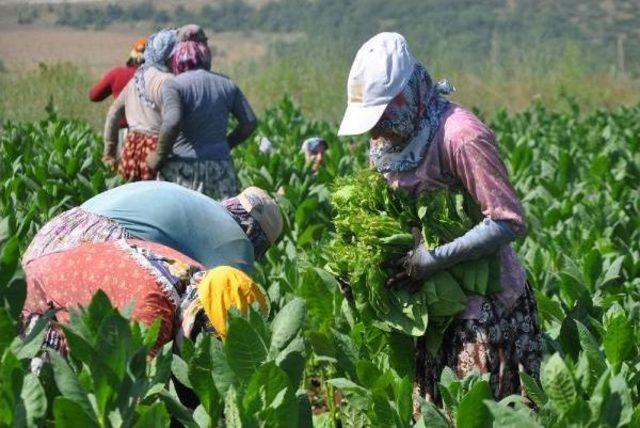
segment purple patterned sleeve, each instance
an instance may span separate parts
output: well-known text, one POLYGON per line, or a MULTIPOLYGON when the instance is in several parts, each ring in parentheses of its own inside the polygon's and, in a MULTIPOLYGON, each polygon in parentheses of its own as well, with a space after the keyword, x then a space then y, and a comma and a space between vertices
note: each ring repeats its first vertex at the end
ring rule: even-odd
POLYGON ((499 220, 508 221, 512 227, 513 232, 520 237, 526 235, 526 228, 523 207, 509 179, 506 167, 500 158, 494 141, 491 135, 485 135, 478 138, 458 144, 453 144, 454 151, 451 158, 451 164, 453 172, 461 182, 464 187, 480 208, 483 214, 493 220, 499 220))

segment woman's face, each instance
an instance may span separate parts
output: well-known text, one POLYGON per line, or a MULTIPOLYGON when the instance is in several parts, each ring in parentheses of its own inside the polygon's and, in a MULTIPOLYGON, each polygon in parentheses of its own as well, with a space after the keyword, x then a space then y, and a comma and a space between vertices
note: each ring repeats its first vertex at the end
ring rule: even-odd
POLYGON ((401 137, 391 130, 380 127, 376 125, 369 133, 370 139, 373 142, 386 142, 394 146, 402 143, 403 141, 402 137, 401 137))

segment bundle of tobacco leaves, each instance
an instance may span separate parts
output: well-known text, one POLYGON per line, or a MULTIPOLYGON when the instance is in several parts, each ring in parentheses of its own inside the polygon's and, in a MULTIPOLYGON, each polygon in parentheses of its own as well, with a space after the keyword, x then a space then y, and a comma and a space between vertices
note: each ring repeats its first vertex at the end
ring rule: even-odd
POLYGON ((328 247, 329 269, 352 287, 355 306, 363 319, 387 331, 394 329, 413 336, 423 335, 430 326, 433 337, 444 329, 453 316, 464 309, 469 295, 494 293, 499 290, 499 268, 496 255, 462 263, 428 278, 420 289, 414 293, 405 289, 390 289, 386 287, 387 279, 399 269, 395 262, 414 247, 414 239, 410 232, 413 227, 420 227, 427 247, 432 248, 449 242, 465 233, 478 222, 481 217, 469 198, 446 191, 436 191, 417 198, 389 188, 383 177, 374 171, 364 170, 353 175, 338 179, 332 195, 332 204, 335 211, 334 223, 336 235, 328 247))

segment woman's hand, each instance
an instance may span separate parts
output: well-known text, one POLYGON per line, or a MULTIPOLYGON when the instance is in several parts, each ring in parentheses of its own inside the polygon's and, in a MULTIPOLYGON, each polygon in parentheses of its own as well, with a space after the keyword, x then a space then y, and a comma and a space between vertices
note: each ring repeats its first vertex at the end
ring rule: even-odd
POLYGON ((435 273, 438 269, 434 259, 429 250, 425 247, 423 238, 419 228, 413 227, 412 232, 414 237, 415 245, 414 249, 401 258, 396 265, 401 271, 390 278, 387 283, 387 287, 396 289, 405 288, 412 292, 416 292, 422 285, 427 278, 435 273))
POLYGON ((159 155, 157 151, 152 151, 147 155, 146 162, 147 166, 151 169, 158 172, 164 162, 164 159, 159 155))
POLYGON ((102 161, 105 166, 111 171, 115 171, 115 170, 117 166, 117 161, 115 157, 107 154, 102 157, 102 161))

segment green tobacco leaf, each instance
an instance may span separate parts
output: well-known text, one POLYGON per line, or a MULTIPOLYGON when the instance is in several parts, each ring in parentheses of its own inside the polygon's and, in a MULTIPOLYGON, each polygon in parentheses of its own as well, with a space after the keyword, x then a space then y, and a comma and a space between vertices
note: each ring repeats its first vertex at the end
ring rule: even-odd
POLYGON ((73 427, 99 427, 98 423, 87 415, 80 404, 66 397, 56 397, 53 404, 53 414, 56 427, 72 428, 73 427))
POLYGON ((451 428, 452 425, 448 422, 446 418, 438 408, 432 403, 422 399, 420 405, 421 417, 417 424, 413 428, 451 428))
POLYGON ((3 355, 5 350, 11 343, 15 339, 17 332, 17 324, 5 308, 0 307, 0 355, 3 355))
POLYGON ((526 392, 528 398, 530 399, 540 408, 544 406, 548 400, 548 397, 533 378, 524 372, 520 372, 519 376, 522 383, 526 392))
POLYGON ((267 349, 260 336, 251 326, 248 321, 240 317, 230 319, 225 347, 224 347, 227 361, 241 383, 247 382, 258 367, 267 358, 267 349))
POLYGON ((192 416, 190 410, 180 403, 179 399, 174 395, 170 392, 164 389, 160 392, 159 397, 160 401, 164 403, 171 416, 180 422, 184 426, 188 428, 197 428, 198 425, 194 421, 192 416))
POLYGON ((50 311, 43 316, 39 318, 30 333, 23 339, 17 336, 12 346, 12 350, 16 355, 18 359, 30 359, 36 356, 41 351, 43 342, 46 332, 46 328, 55 313, 54 311, 50 311))
POLYGON ((365 411, 369 408, 370 398, 370 391, 345 378, 336 378, 327 380, 327 384, 332 386, 341 391, 343 395, 347 398, 350 405, 360 410, 365 411))
POLYGON ((564 319, 561 325, 560 334, 558 339, 562 346, 562 350, 576 361, 580 351, 580 342, 575 320, 570 317, 564 319))
POLYGON ((620 364, 629 357, 634 347, 634 339, 633 328, 622 309, 615 310, 613 307, 605 317, 604 327, 606 332, 603 338, 603 343, 605 354, 614 367, 619 367, 620 364))
POLYGON ((23 401, 26 412, 26 421, 28 426, 35 426, 39 425, 39 421, 45 416, 47 408, 47 400, 44 389, 40 383, 39 379, 32 373, 28 373, 24 378, 20 397, 23 401))
POLYGON ((228 389, 223 402, 225 403, 224 411, 226 426, 230 428, 243 428, 243 421, 242 419, 240 405, 239 405, 237 393, 233 386, 228 389))
POLYGON ((429 279, 423 287, 426 293, 429 310, 429 314, 436 317, 443 316, 441 317, 451 316, 456 314, 463 310, 466 306, 467 297, 458 284, 454 277, 447 272, 440 272, 429 279))
POLYGON ((596 340, 586 326, 580 322, 576 320, 576 324, 581 346, 583 351, 586 354, 589 361, 590 367, 593 372, 593 377, 599 378, 606 368, 606 362, 602 353, 596 340))
POLYGON ((312 411, 311 404, 307 395, 306 391, 302 390, 296 393, 296 397, 298 408, 298 428, 313 428, 313 415, 312 411))
POLYGON ((220 395, 216 388, 210 371, 201 367, 191 366, 189 372, 189 378, 191 382, 192 388, 197 395, 201 403, 211 419, 217 421, 220 416, 221 408, 222 404, 220 395))
POLYGON ((484 400, 484 404, 488 407, 493 417, 494 422, 494 426, 502 428, 542 428, 543 426, 536 421, 531 415, 523 411, 519 410, 518 411, 514 410, 509 407, 503 406, 491 400, 484 400))
POLYGON ((189 388, 193 388, 192 387, 189 377, 189 367, 185 361, 177 355, 174 355, 171 364, 171 371, 174 376, 184 385, 189 388))
POLYGON ((287 347, 278 354, 275 359, 276 364, 287 373, 293 386, 297 387, 302 381, 305 364, 305 355, 306 355, 304 338, 300 337, 297 337, 287 345, 287 347))
POLYGON ((621 276, 622 265, 624 261, 624 256, 620 256, 615 259, 609 266, 604 274, 600 285, 603 286, 607 285, 608 283, 617 279, 621 276))
POLYGON ((627 382, 623 376, 619 375, 610 378, 609 383, 609 393, 604 398, 601 409, 602 409, 601 420, 608 422, 609 426, 625 426, 632 421, 633 413, 634 403, 631 397, 630 388, 627 382))
POLYGON ((396 420, 397 416, 392 407, 387 396, 379 390, 373 392, 371 399, 371 406, 368 412, 368 416, 371 422, 372 426, 381 427, 385 427, 400 426, 399 421, 396 420))
POLYGON ((298 408, 298 404, 287 375, 278 367, 272 362, 268 362, 260 367, 253 375, 247 387, 242 403, 247 414, 256 416, 260 420, 268 426, 281 427, 295 427, 297 424, 298 408))
POLYGON ((382 372, 373 362, 365 360, 361 360, 356 363, 356 371, 360 384, 366 388, 372 389, 375 384, 377 380, 382 376, 382 372))
POLYGON ((459 428, 471 428, 492 427, 492 415, 488 408, 484 403, 484 401, 492 398, 491 389, 487 381, 479 381, 474 384, 467 394, 458 402, 456 417, 456 426, 459 428))
POLYGON ((305 301, 297 297, 282 308, 275 317, 272 323, 272 335, 270 348, 271 352, 279 352, 287 346, 299 332, 306 315, 305 301))
MULTIPOLYGON (((73 402, 83 413, 82 419, 95 420, 95 415, 93 407, 90 402, 87 393, 80 383, 74 372, 62 356, 55 352, 50 352, 49 354, 51 361, 55 382, 58 389, 66 399, 73 402)), ((70 405, 66 401, 61 405, 63 409, 63 414, 66 414, 66 410, 70 409, 70 405)))
POLYGON ((396 381, 394 385, 395 393, 395 402, 398 415, 402 426, 408 426, 411 424, 413 409, 413 377, 404 377, 400 383, 396 381))
POLYGON ((168 426, 170 421, 169 415, 163 403, 156 403, 150 406, 141 406, 137 409, 140 415, 133 427, 136 428, 152 428, 168 426))
POLYGON ((544 390, 554 408, 561 414, 568 411, 577 400, 577 393, 574 381, 569 370, 559 354, 554 354, 546 363, 542 369, 541 378, 544 390))
POLYGON ((221 395, 226 395, 227 391, 231 385, 233 385, 236 379, 234 371, 229 364, 222 344, 218 341, 213 341, 210 350, 211 369, 214 381, 217 389, 221 395))

